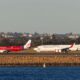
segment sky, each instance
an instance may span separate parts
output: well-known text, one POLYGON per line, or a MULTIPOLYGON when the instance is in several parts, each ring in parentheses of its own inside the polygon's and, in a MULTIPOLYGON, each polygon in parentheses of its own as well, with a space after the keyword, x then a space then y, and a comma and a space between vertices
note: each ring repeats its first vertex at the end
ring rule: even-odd
POLYGON ((28 32, 32 33, 36 32, 41 33, 66 33, 71 32, 76 33, 80 33, 80 0, 0 0, 0 32, 28 32))

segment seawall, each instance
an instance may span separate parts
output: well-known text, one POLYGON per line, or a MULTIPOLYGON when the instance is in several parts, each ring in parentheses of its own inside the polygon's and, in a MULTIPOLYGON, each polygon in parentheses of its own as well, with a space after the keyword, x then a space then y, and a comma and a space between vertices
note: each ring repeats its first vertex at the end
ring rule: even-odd
POLYGON ((13 53, 12 55, 11 53, 6 55, 4 54, 0 54, 0 66, 42 66, 45 62, 46 66, 80 66, 80 55, 60 55, 62 54, 58 55, 32 55, 34 54, 28 55, 30 54, 26 55, 27 53, 26 54, 22 54, 20 55, 19 53, 15 54, 13 53))

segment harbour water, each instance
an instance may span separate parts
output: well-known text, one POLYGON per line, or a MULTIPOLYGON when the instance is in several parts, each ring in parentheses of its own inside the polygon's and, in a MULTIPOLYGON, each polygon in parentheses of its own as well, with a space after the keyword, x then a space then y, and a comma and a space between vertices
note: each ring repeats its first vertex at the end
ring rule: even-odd
POLYGON ((58 66, 60 67, 44 67, 46 68, 42 67, 0 67, 0 80, 80 80, 80 67, 62 67, 58 66))

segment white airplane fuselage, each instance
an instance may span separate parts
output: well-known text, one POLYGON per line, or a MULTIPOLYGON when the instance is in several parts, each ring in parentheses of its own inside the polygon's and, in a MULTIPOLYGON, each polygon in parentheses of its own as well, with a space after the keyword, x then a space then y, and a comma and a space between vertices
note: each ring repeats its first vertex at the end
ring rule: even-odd
POLYGON ((72 45, 74 46, 68 45, 40 45, 42 46, 37 46, 37 47, 33 49, 38 52, 46 51, 47 52, 48 51, 61 52, 64 50, 69 50, 73 51, 80 50, 80 45, 72 45), (70 46, 71 46, 71 47, 70 48, 70 46))

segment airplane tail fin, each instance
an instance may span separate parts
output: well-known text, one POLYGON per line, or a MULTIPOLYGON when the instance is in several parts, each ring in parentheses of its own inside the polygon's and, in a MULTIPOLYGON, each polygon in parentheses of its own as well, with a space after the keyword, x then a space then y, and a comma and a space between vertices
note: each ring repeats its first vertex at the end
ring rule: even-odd
POLYGON ((76 44, 74 43, 70 45, 70 49, 71 48, 76 44))
POLYGON ((29 41, 24 45, 24 49, 29 49, 27 48, 31 47, 31 40, 27 40, 29 41))

